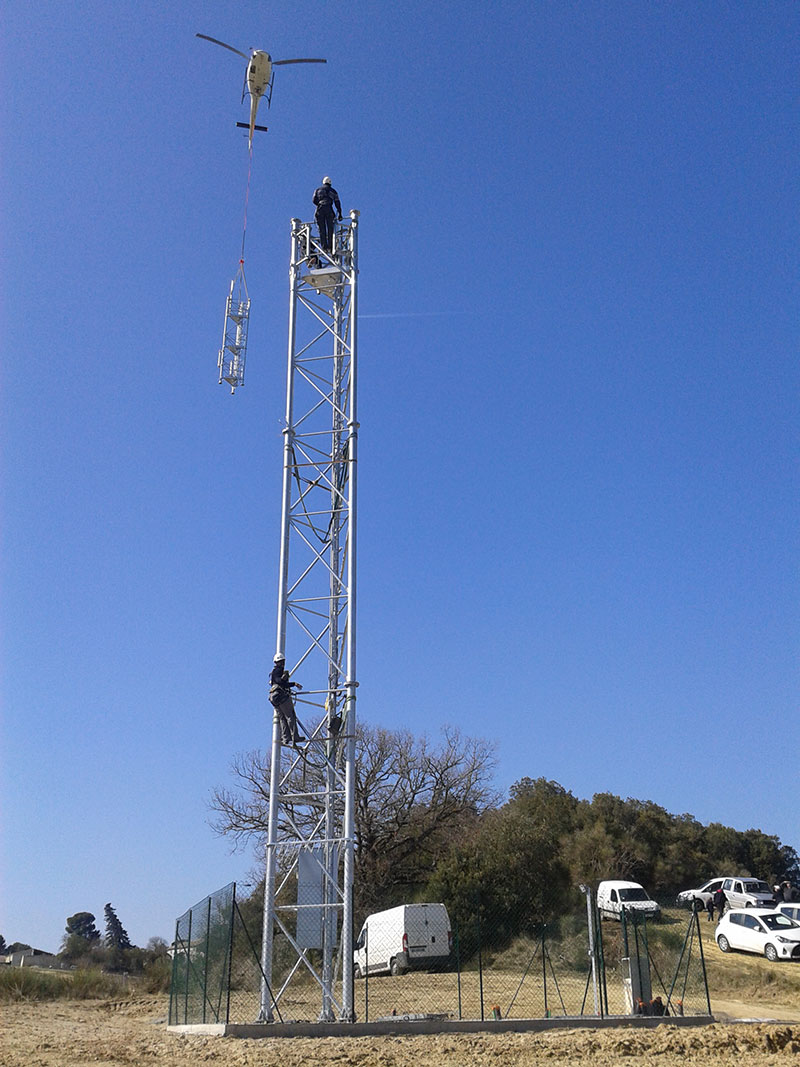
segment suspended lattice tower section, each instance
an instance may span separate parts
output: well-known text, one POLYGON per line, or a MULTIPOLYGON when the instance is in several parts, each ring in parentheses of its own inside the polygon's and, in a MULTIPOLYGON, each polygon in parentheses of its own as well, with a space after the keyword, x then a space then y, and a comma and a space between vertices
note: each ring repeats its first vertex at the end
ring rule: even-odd
POLYGON ((299 732, 306 740, 283 746, 276 712, 273 722, 262 956, 261 1021, 270 1022, 285 1018, 353 1021, 353 916, 356 689, 356 602, 357 343, 358 211, 336 227, 331 252, 323 250, 309 222, 292 219, 288 358, 283 460, 282 518, 276 652, 285 654, 287 668, 304 689, 294 692, 299 732))
POLYGON ((250 303, 244 272, 244 261, 241 259, 237 274, 231 282, 229 293, 226 303, 226 311, 222 345, 218 356, 219 384, 225 382, 230 385, 232 395, 237 386, 243 386, 249 321, 250 303))

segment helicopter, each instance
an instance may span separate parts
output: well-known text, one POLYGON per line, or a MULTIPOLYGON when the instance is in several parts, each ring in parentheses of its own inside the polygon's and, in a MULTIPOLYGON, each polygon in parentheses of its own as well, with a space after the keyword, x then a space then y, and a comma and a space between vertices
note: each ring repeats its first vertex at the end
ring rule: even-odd
MULTIPOLYGON (((242 101, 247 92, 250 96, 249 148, 252 148, 254 130, 266 130, 267 127, 256 125, 256 118, 259 102, 266 94, 267 106, 271 106, 271 100, 275 66, 302 63, 326 63, 327 59, 309 58, 274 60, 268 52, 261 50, 252 50, 249 56, 238 49, 210 36, 198 33, 197 37, 218 45, 244 58, 248 62, 242 96, 242 101)), ((237 123, 239 127, 248 128, 248 123, 237 123)))

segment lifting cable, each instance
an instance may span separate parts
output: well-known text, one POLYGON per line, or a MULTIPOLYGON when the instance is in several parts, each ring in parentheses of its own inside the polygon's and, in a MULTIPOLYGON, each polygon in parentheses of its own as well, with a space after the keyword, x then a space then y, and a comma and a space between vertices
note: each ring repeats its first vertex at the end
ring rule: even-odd
POLYGON ((243 229, 240 262, 243 268, 244 260, 247 223, 247 218, 252 169, 253 150, 252 143, 249 147, 248 160, 248 167, 244 207, 243 229))

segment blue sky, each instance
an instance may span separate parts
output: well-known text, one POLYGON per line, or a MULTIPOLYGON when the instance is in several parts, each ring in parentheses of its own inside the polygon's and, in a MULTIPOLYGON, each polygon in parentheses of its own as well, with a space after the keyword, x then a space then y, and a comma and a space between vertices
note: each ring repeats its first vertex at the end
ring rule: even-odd
POLYGON ((367 722, 434 734, 444 722, 497 741, 499 789, 525 776, 553 778, 582 798, 605 790, 743 829, 757 827, 798 848, 797 346, 798 8, 793 2, 453 2, 276 4, 83 0, 73 5, 9 0, 2 49, 3 430, 2 723, 0 933, 51 950, 58 947, 67 915, 112 904, 135 943, 172 935, 175 917, 208 892, 253 870, 251 854, 233 854, 208 826, 210 791, 229 782, 232 756, 269 742, 265 681, 274 646, 290 218, 311 218, 310 194, 325 173, 360 217, 359 713, 367 722), (238 263, 247 162, 240 98, 243 61, 194 37, 197 31, 278 57, 326 55, 328 66, 281 68, 254 155, 248 220, 247 275, 252 303, 246 386, 232 398, 215 372, 227 289, 238 263))

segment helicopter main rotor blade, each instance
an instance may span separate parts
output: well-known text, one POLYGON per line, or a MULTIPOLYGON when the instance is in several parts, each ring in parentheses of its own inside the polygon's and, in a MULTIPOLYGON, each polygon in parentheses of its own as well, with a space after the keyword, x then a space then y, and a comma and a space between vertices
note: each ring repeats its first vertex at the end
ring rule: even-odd
POLYGON ((249 56, 237 49, 217 39, 197 32, 196 37, 203 39, 216 44, 239 55, 249 61, 249 56))
POLYGON ((272 60, 272 66, 302 63, 327 63, 327 59, 300 58, 302 59, 291 59, 278 61, 272 60))

